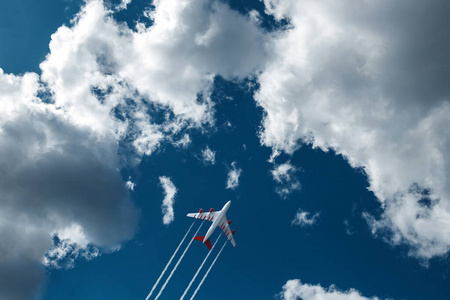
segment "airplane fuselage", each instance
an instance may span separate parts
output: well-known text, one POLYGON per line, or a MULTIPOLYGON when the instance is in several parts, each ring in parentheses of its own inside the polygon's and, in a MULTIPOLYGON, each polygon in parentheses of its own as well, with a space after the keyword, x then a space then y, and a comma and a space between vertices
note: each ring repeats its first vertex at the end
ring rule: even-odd
POLYGON ((224 218, 223 218, 228 210, 231 204, 231 201, 228 201, 224 206, 217 217, 214 220, 212 224, 208 230, 204 238, 203 242, 204 244, 206 240, 207 241, 212 234, 216 228, 224 218))

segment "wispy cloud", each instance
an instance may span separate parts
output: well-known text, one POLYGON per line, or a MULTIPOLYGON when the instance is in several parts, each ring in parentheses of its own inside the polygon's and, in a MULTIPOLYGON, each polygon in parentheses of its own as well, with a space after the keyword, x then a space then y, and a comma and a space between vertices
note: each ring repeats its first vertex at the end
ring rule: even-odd
POLYGON ((207 165, 214 165, 215 163, 215 151, 212 151, 207 145, 206 147, 203 151, 202 149, 202 159, 204 164, 207 165))
POLYGON ((306 284, 302 283, 299 279, 294 279, 286 282, 282 289, 282 292, 278 294, 279 299, 284 300, 294 300, 298 299, 309 300, 373 300, 381 300, 377 297, 368 298, 361 295, 360 292, 354 289, 350 289, 346 291, 340 291, 333 284, 329 288, 325 288, 318 284, 316 285, 306 284))
POLYGON ((281 198, 285 198, 294 191, 302 189, 299 180, 296 178, 295 173, 300 170, 288 162, 283 164, 277 165, 274 168, 271 172, 273 178, 277 183, 276 191, 281 198))
POLYGON ((127 6, 133 1, 131 0, 121 0, 121 3, 116 6, 117 11, 118 10, 122 10, 127 9, 127 6))
POLYGON ((73 224, 72 226, 67 228, 62 232, 55 232, 52 236, 53 246, 46 254, 42 262, 46 267, 59 269, 62 268, 69 269, 74 267, 76 261, 80 256, 87 260, 91 260, 101 255, 101 251, 96 247, 89 243, 81 227, 77 224, 73 224))
POLYGON ((190 138, 189 134, 184 134, 184 136, 180 139, 176 141, 173 142, 173 143, 176 147, 180 147, 185 149, 189 146, 191 142, 191 138, 190 138))
POLYGON ((126 186, 129 190, 134 191, 134 189, 136 185, 136 184, 129 179, 125 184, 126 186))
POLYGON ((299 208, 294 218, 291 223, 293 225, 297 225, 302 227, 309 226, 310 226, 316 223, 320 213, 316 213, 311 217, 309 217, 310 213, 310 212, 303 211, 303 210, 299 208))
POLYGON ((345 219, 343 223, 344 223, 346 232, 349 235, 351 235, 355 234, 355 230, 352 227, 348 219, 345 219))
POLYGON ((160 176, 162 177, 159 177, 160 183, 164 190, 165 196, 163 200, 162 207, 161 205, 163 216, 163 223, 167 225, 174 221, 174 212, 173 205, 175 201, 175 196, 177 192, 177 190, 175 186, 169 177, 164 176, 160 176))
POLYGON ((232 162, 231 165, 231 167, 228 173, 227 184, 226 188, 229 189, 234 189, 239 186, 239 178, 242 172, 242 169, 238 168, 236 162, 232 162))

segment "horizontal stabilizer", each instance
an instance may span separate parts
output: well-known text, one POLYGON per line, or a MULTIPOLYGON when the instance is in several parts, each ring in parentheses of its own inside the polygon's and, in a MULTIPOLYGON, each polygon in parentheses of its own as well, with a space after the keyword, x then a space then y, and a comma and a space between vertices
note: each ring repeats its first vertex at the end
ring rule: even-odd
POLYGON ((204 242, 207 246, 209 249, 210 251, 212 248, 209 238, 208 240, 207 240, 204 242))
POLYGON ((197 240, 203 242, 204 242, 204 243, 211 251, 212 247, 211 244, 209 239, 208 238, 205 242, 204 240, 204 236, 197 236, 193 238, 195 239, 193 240, 197 240))
POLYGON ((197 240, 203 242, 204 238, 204 236, 197 236, 192 239, 197 240))

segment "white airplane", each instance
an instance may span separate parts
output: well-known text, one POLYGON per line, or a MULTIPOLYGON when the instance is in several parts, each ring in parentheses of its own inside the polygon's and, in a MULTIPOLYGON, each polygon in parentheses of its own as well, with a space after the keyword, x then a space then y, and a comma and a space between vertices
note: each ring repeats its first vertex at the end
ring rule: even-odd
POLYGON ((231 201, 228 201, 220 211, 215 211, 211 208, 208 212, 204 212, 201 208, 198 213, 188 213, 186 217, 190 217, 203 220, 211 221, 212 223, 205 236, 197 236, 193 238, 202 242, 211 250, 212 247, 209 238, 212 234, 218 225, 222 229, 228 239, 235 248, 236 244, 232 235, 236 232, 233 229, 231 232, 230 226, 231 220, 229 221, 227 220, 226 213, 231 205, 231 201))

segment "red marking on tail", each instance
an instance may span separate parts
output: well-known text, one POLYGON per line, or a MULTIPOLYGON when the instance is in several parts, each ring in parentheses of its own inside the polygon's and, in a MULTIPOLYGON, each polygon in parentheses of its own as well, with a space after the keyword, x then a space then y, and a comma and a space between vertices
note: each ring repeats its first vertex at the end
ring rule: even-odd
POLYGON ((197 240, 203 242, 204 238, 204 236, 197 236, 192 239, 197 240))
POLYGON ((209 238, 208 240, 207 240, 204 242, 209 249, 210 251, 212 248, 209 238))
POLYGON ((197 240, 203 242, 209 249, 210 251, 212 248, 212 247, 209 239, 208 238, 205 242, 204 240, 204 236, 198 236, 194 237, 194 240, 197 240))

